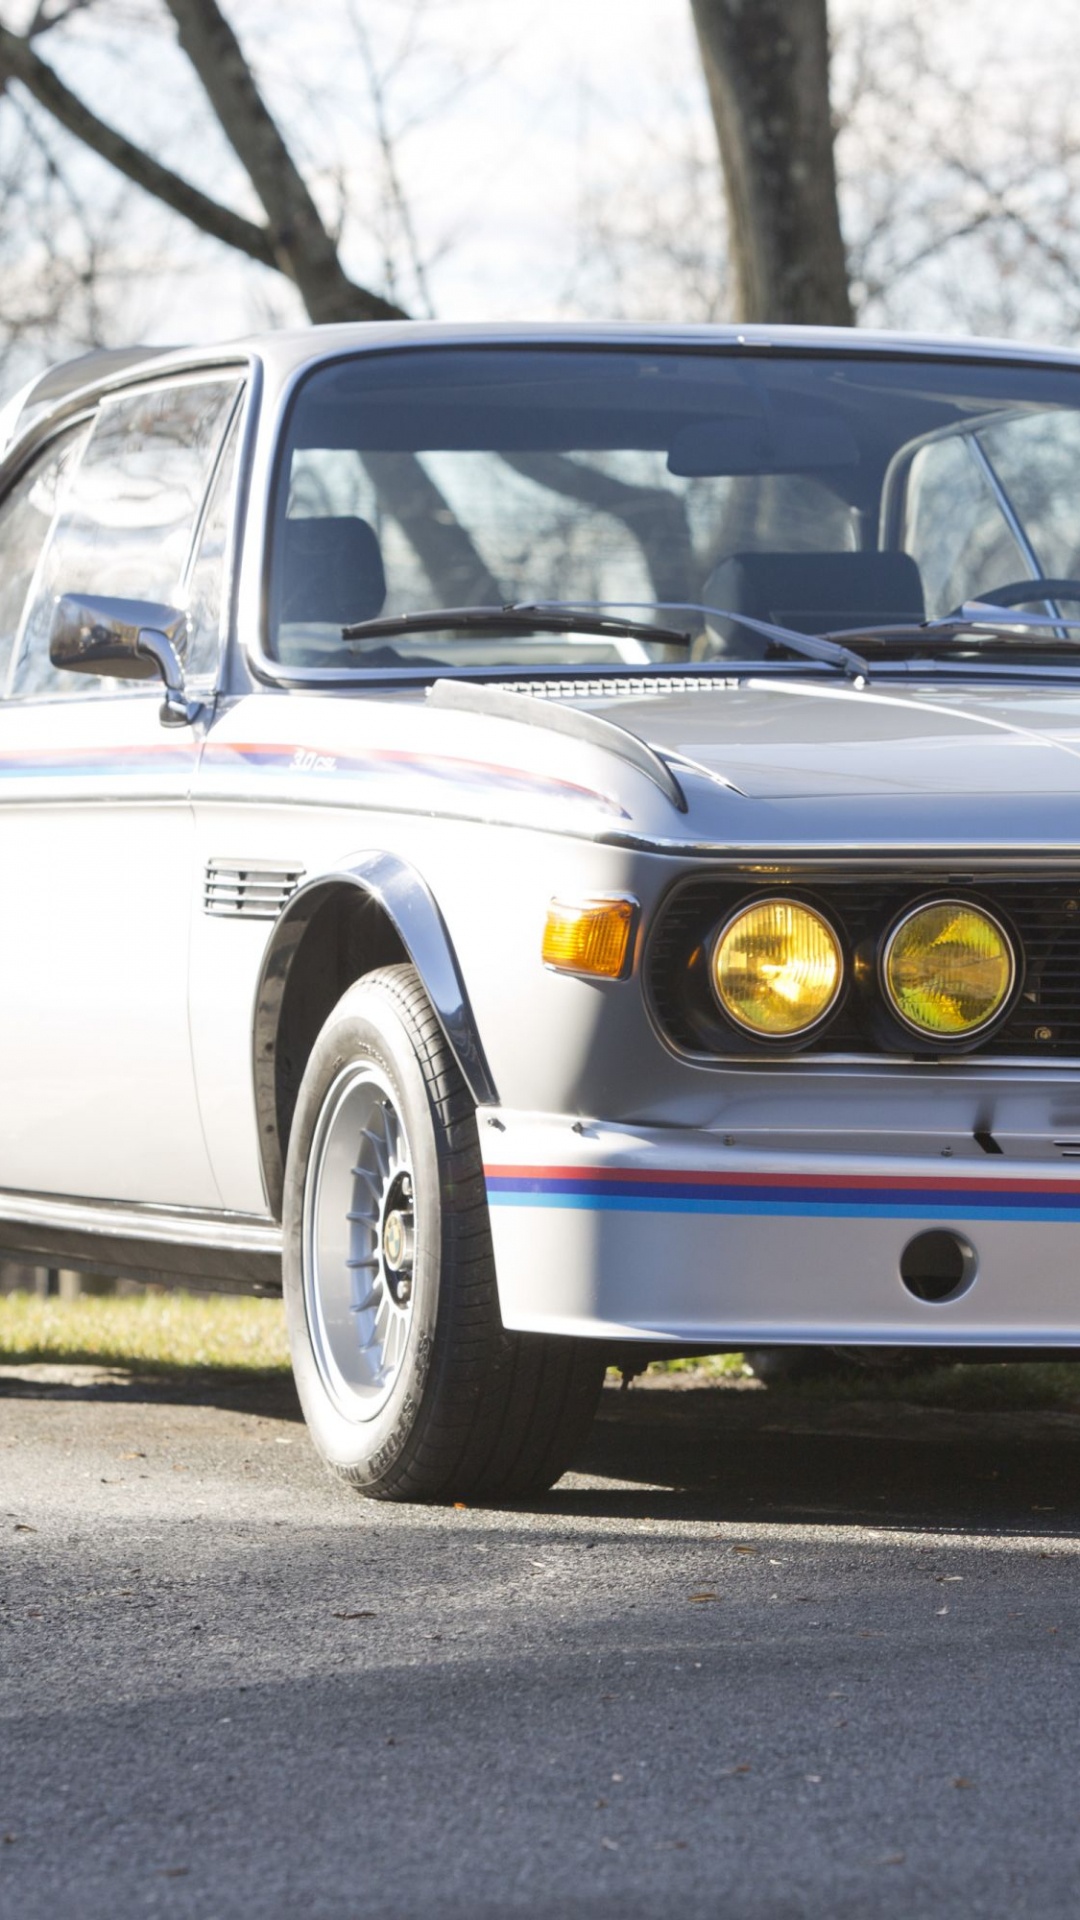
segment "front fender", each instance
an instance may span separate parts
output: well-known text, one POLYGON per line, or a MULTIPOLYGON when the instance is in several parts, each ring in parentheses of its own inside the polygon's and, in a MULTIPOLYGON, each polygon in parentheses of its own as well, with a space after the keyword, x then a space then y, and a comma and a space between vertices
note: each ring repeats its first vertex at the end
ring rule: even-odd
POLYGON ((282 1011, 293 963, 314 918, 335 891, 355 889, 374 902, 420 976, 440 1024, 476 1105, 498 1105, 498 1097, 480 1039, 458 963, 441 913, 429 886, 410 864, 382 850, 358 853, 309 880, 293 895, 275 925, 260 970, 253 1017, 253 1077, 264 1185, 271 1205, 277 1211, 283 1184, 284 1150, 288 1116, 281 1112, 278 1048, 282 1011))

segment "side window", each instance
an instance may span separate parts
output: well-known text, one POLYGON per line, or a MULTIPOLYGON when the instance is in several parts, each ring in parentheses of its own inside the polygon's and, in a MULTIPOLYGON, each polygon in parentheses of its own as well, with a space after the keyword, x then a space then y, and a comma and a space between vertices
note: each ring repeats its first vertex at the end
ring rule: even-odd
POLYGON ((52 666, 47 653, 55 599, 69 591, 177 604, 204 495, 238 386, 232 379, 127 393, 101 403, 82 458, 72 478, 37 575, 10 685, 13 695, 116 693, 124 683, 61 672, 52 666))
POLYGON ((0 692, 5 691, 28 597, 52 522, 86 432, 84 426, 68 430, 41 450, 0 503, 0 692))
POLYGON ((200 532, 187 589, 186 605, 189 616, 189 640, 185 666, 187 678, 203 681, 216 675, 223 635, 222 628, 227 596, 233 490, 239 444, 241 411, 237 412, 229 429, 227 441, 220 458, 200 532))

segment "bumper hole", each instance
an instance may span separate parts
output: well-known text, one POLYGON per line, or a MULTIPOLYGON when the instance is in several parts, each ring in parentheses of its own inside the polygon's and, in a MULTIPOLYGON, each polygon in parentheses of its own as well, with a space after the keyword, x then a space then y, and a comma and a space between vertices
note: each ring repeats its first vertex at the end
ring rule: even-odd
POLYGON ((931 1230, 916 1235, 905 1248, 900 1258, 900 1274, 905 1287, 915 1298, 927 1303, 942 1303, 958 1297, 969 1287, 976 1276, 977 1260, 974 1248, 961 1235, 945 1230, 931 1230))

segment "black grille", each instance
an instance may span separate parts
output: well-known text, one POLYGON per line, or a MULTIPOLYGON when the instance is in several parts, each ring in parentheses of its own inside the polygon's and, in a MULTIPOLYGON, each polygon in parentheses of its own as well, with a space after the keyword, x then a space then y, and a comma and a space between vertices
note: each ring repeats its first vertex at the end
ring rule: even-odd
POLYGON ((966 1055, 1080 1057, 1080 864, 1051 874, 1021 875, 1016 870, 910 869, 885 875, 790 866, 716 874, 681 884, 662 908, 647 950, 646 975, 653 1008, 664 1033, 680 1050, 694 1054, 766 1058, 793 1051, 792 1044, 755 1043, 723 1018, 710 990, 707 961, 710 936, 738 907, 757 898, 791 895, 819 908, 833 924, 845 948, 846 986, 834 1014, 797 1049, 806 1054, 849 1052, 915 1055, 966 1055), (1002 1019, 975 1039, 961 1044, 918 1040, 892 1016, 878 984, 878 957, 883 940, 900 916, 925 899, 964 898, 991 911, 1005 926, 1015 943, 1019 965, 1018 985, 1002 1019))

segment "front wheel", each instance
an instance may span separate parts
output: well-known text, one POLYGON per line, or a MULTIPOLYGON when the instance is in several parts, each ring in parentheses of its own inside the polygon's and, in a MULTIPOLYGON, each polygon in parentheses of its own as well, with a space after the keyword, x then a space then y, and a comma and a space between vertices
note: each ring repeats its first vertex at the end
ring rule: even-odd
POLYGON ((285 1169, 284 1286, 294 1371, 303 1409, 316 1446, 333 1469, 367 1495, 402 1500, 528 1494, 546 1489, 561 1475, 589 1427, 603 1378, 603 1359, 584 1343, 504 1332, 499 1315, 484 1179, 473 1104, 414 968, 402 965, 382 969, 349 988, 318 1035, 300 1087, 285 1169))

